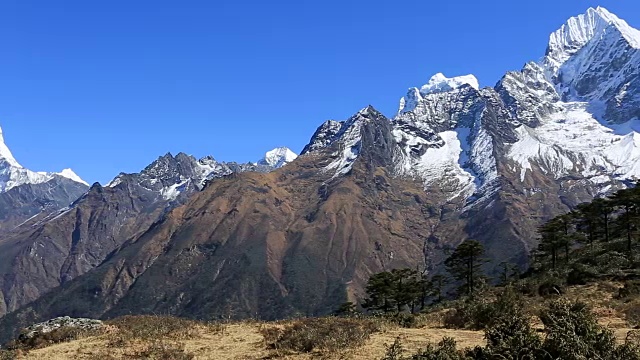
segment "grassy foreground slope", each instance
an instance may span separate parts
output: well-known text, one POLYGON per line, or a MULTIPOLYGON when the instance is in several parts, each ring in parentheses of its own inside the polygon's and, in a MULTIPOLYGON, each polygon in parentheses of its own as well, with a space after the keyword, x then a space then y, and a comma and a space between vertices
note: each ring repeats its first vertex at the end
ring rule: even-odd
MULTIPOLYGON (((205 323, 162 316, 130 316, 108 321, 105 329, 99 333, 89 334, 59 334, 48 339, 16 346, 17 350, 3 353, 0 359, 122 359, 139 358, 164 359, 402 359, 440 341, 445 337, 454 338, 459 349, 486 345, 485 333, 481 331, 447 328, 451 327, 448 319, 457 303, 450 303, 437 310, 416 316, 406 329, 388 318, 363 317, 359 318, 307 318, 275 322, 248 321, 224 323, 205 323), (394 341, 399 351, 397 357, 389 357, 394 341)), ((602 282, 583 286, 569 287, 562 298, 572 301, 578 300, 588 303, 602 326, 612 330, 618 343, 623 343, 638 321, 625 309, 626 302, 616 298, 622 283, 602 282)), ((531 316, 531 325, 542 334, 542 325, 535 315, 547 304, 557 299, 538 297, 526 298, 526 307, 531 316)))

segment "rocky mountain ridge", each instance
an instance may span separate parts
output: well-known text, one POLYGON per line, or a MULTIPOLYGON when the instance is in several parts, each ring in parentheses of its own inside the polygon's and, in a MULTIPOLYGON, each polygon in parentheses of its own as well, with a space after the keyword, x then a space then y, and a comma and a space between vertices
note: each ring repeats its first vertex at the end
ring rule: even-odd
MULTIPOLYGON (((89 271, 102 263, 110 253, 131 239, 140 235, 172 209, 183 204, 192 194, 203 189, 210 180, 235 173, 248 171, 267 172, 285 164, 292 152, 284 147, 271 153, 275 166, 253 163, 218 162, 211 155, 198 160, 181 152, 175 156, 169 153, 157 159, 140 172, 131 174, 121 173, 105 186, 95 183, 91 188, 81 187, 81 191, 70 195, 65 202, 49 206, 48 211, 35 211, 20 218, 20 222, 9 228, 0 238, 0 316, 36 299, 48 291, 89 271)), ((43 184, 22 184, 0 195, 0 216, 2 214, 4 198, 12 199, 26 189, 43 188, 49 194, 64 191, 65 187, 54 181, 43 184)), ((18 206, 10 202, 6 207, 6 212, 15 216, 18 206)))

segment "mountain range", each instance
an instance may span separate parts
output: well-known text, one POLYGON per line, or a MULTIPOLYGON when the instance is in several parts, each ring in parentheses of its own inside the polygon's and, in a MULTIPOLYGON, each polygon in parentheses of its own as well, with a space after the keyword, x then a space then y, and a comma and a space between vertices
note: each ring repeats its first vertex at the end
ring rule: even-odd
POLYGON ((0 147, 1 182, 0 217, 0 316, 0 333, 9 334, 21 325, 61 315, 103 318, 133 313, 163 313, 205 319, 223 316, 273 319, 297 314, 324 315, 346 300, 361 302, 367 279, 372 273, 398 267, 418 268, 431 274, 441 271, 444 256, 460 242, 472 238, 483 242, 490 260, 488 271, 504 260, 526 267, 528 253, 535 244, 538 224, 581 203, 631 185, 640 177, 640 32, 600 6, 572 18, 551 35, 543 58, 525 64, 522 70, 507 72, 494 87, 481 88, 473 74, 449 78, 438 72, 424 86, 408 89, 393 117, 389 119, 369 105, 344 121, 330 120, 320 125, 298 157, 287 148, 276 148, 255 164, 220 163, 209 157, 198 160, 185 154, 162 156, 138 174, 121 174, 104 187, 96 183, 88 189, 70 170, 57 174, 32 173, 19 166, 5 147, 0 147), (56 180, 60 194, 34 189, 56 180), (28 208, 25 196, 47 204, 28 208))

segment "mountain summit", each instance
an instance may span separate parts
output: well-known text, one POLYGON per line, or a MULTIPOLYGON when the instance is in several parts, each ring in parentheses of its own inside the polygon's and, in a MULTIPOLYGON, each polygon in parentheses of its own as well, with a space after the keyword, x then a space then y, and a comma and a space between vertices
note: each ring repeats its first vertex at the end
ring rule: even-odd
POLYGON ((265 155, 257 164, 271 167, 275 168, 279 168, 291 162, 296 159, 298 155, 286 147, 279 147, 267 152, 265 155))

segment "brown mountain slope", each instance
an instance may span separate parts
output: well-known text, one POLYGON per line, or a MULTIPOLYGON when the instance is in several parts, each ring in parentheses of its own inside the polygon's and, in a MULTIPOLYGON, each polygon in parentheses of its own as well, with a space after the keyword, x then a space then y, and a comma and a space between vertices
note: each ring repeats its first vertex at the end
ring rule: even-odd
MULTIPOLYGON (((421 183, 392 177, 386 165, 391 164, 395 146, 389 130, 389 121, 381 116, 367 120, 361 130, 363 138, 361 155, 349 175, 330 180, 331 174, 321 171, 332 158, 329 152, 308 154, 284 168, 268 174, 252 173, 233 175, 211 182, 203 191, 195 194, 186 205, 176 209, 134 242, 117 251, 102 265, 4 319, 3 324, 25 323, 55 314, 107 317, 130 313, 169 313, 188 317, 209 318, 218 316, 276 318, 298 313, 309 315, 326 314, 348 299, 362 298, 364 283, 372 273, 391 268, 424 266, 426 243, 439 218, 433 215, 421 183)), ((432 249, 443 244, 431 244, 432 249)), ((452 240, 459 237, 450 233, 452 240)))

